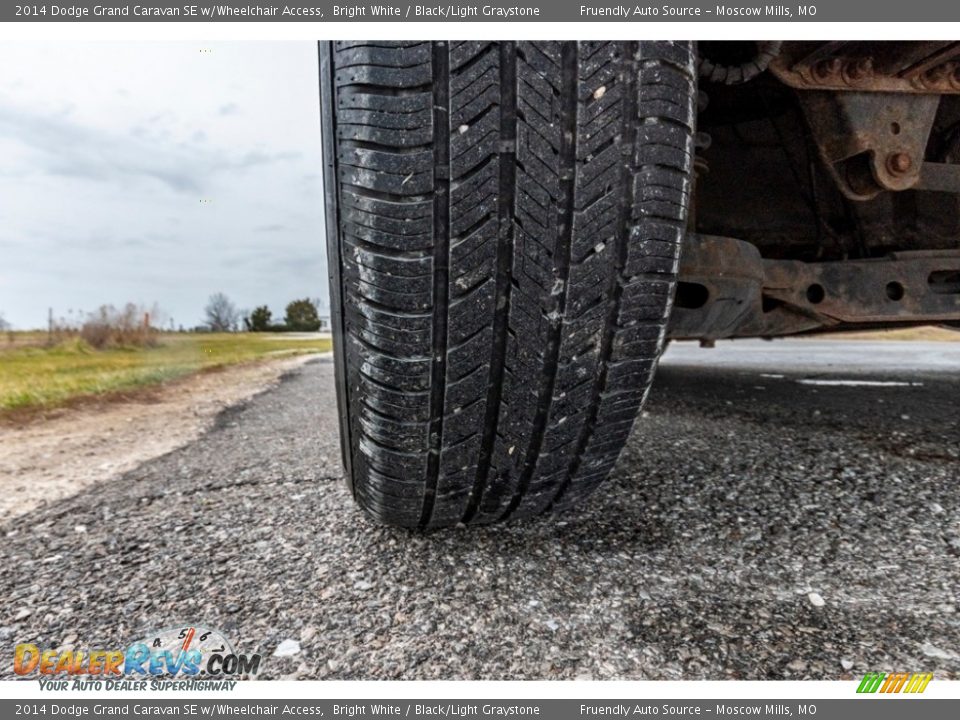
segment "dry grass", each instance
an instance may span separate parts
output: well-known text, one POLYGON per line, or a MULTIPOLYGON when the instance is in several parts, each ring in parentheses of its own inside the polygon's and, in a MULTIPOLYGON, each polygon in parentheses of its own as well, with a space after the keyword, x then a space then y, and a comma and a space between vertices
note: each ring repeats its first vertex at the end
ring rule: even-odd
POLYGON ((876 341, 880 340, 903 341, 921 341, 960 342, 960 329, 955 330, 934 326, 922 326, 907 328, 882 330, 832 333, 808 336, 816 339, 865 340, 876 341))
POLYGON ((97 350, 78 336, 48 347, 46 333, 15 333, 11 343, 0 344, 0 412, 55 407, 78 399, 132 391, 199 372, 266 358, 327 351, 332 347, 329 339, 305 338, 277 338, 261 333, 187 334, 155 334, 155 344, 147 347, 118 346, 97 350))
POLYGON ((51 345, 51 334, 45 331, 6 331, 0 337, 0 353, 14 349, 30 347, 39 348, 45 347, 51 345))

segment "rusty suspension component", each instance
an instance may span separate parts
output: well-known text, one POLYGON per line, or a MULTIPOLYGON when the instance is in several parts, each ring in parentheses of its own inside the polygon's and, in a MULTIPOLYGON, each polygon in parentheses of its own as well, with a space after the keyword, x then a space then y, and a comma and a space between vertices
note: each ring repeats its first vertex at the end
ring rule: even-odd
POLYGON ((928 41, 885 43, 861 41, 837 41, 824 43, 810 42, 784 42, 780 52, 770 63, 769 70, 785 84, 800 90, 821 90, 924 94, 960 94, 960 42, 928 41))
POLYGON ((884 191, 901 191, 913 188, 920 181, 925 150, 940 101, 939 95, 919 96, 887 93, 810 91, 800 93, 799 98, 821 157, 843 194, 851 200, 869 200, 884 191))
POLYGON ((691 234, 684 243, 676 301, 668 334, 670 338, 709 340, 736 337, 773 337, 815 331, 895 325, 960 322, 960 250, 900 252, 878 259, 808 263, 800 261, 763 259, 755 246, 735 239, 691 234))
POLYGON ((924 155, 942 95, 960 94, 960 41, 888 42, 838 41, 834 42, 783 42, 779 53, 770 61, 769 71, 783 83, 798 90, 798 96, 820 155, 844 197, 856 201, 870 200, 885 191, 899 192, 910 189, 956 192, 960 189, 960 166, 926 163, 924 155))

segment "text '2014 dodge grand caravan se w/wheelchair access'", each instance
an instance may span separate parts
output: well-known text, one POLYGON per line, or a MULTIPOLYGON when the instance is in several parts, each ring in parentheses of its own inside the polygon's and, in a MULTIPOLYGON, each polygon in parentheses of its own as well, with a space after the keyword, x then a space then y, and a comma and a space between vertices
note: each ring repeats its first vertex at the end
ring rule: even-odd
POLYGON ((425 528, 498 521, 576 506, 609 474, 647 393, 666 340, 759 337, 922 324, 960 325, 960 42, 352 42, 320 43, 328 243, 339 407, 344 458, 354 497, 375 518, 395 525, 425 528))

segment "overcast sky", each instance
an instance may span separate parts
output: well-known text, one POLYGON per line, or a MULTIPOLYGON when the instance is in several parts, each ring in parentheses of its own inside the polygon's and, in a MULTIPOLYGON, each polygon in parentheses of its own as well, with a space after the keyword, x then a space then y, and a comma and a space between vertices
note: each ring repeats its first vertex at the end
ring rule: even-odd
POLYGON ((222 290, 243 310, 267 303, 277 317, 291 298, 326 296, 316 45, 311 43, 112 43, 0 45, 0 313, 18 329, 46 326, 48 306, 59 317, 73 311, 91 311, 104 304, 155 303, 180 326, 201 324, 208 295, 222 290))

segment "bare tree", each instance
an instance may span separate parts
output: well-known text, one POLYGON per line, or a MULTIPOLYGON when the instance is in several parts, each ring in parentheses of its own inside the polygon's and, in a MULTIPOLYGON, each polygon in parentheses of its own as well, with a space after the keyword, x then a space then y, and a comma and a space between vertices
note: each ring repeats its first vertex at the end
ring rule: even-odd
POLYGON ((240 313, 231 300, 221 291, 211 296, 205 309, 207 326, 213 331, 226 332, 232 332, 237 328, 240 318, 240 313))

